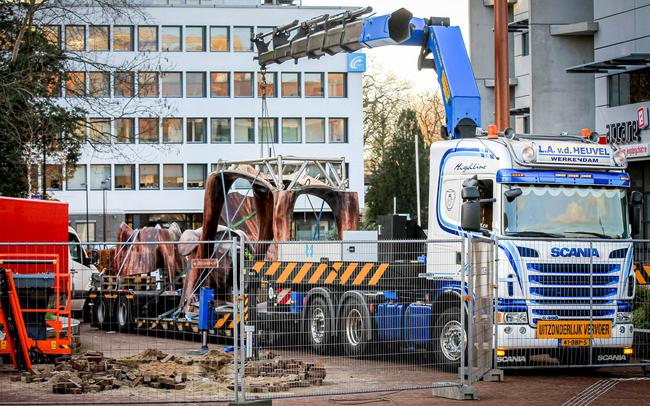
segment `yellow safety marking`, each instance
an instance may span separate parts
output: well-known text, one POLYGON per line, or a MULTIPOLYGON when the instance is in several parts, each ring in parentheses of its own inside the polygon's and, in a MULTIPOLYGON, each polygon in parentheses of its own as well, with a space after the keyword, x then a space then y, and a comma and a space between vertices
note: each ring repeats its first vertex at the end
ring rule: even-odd
POLYGON ((277 280, 277 283, 283 283, 286 281, 297 265, 297 263, 293 262, 288 264, 288 265, 285 269, 281 274, 277 280))
POLYGON ((354 285, 358 285, 362 283, 364 279, 372 268, 373 267, 373 263, 366 263, 362 268, 360 272, 354 280, 352 284, 354 285))
POLYGON ((276 273, 277 270, 280 266, 280 262, 273 262, 267 270, 265 274, 265 275, 272 276, 276 273))
POLYGON ((57 348, 57 344, 56 341, 51 341, 50 346, 51 344, 51 349, 55 349, 57 348))
POLYGON ((317 283, 320 279, 322 275, 327 268, 327 264, 325 263, 321 263, 317 268, 316 270, 307 283, 312 284, 313 284, 317 283))
POLYGON ((61 346, 62 348, 67 349, 69 348, 69 346, 64 344, 64 345, 61 346))
POLYGON ((351 263, 344 272, 340 280, 340 284, 345 284, 351 276, 352 274, 355 270, 358 264, 359 263, 351 263))
POLYGON ((265 264, 265 262, 261 261, 259 261, 255 263, 252 268, 256 273, 259 273, 261 269, 262 269, 265 264))
POLYGON ((332 284, 338 275, 338 270, 342 267, 342 263, 334 263, 332 266, 334 270, 329 273, 325 281, 325 284, 332 284))
MULTIPOLYGON (((235 321, 233 320, 229 323, 228 328, 229 329, 233 329, 234 327, 234 325, 235 321)), ((237 318, 237 323, 241 322, 239 321, 241 320, 239 314, 237 318)))
POLYGON ((296 276, 293 280, 292 283, 301 283, 307 273, 311 268, 312 267, 312 263, 305 263, 301 268, 296 276))
MULTIPOLYGON (((635 267, 635 274, 638 284, 643 285, 647 284, 646 283, 646 281, 642 274, 642 272, 640 268, 636 266, 635 267)), ((647 271, 645 268, 647 267, 643 265, 643 269, 647 271)))
POLYGON ((369 285, 372 286, 376 285, 379 281, 388 267, 388 263, 382 263, 375 272, 369 282, 369 285))
POLYGON ((4 340, 0 342, 0 349, 4 350, 5 349, 7 348, 7 341, 4 341, 4 340))
POLYGON ((225 316, 218 320, 216 324, 215 325, 216 328, 221 328, 226 322, 229 319, 230 315, 229 313, 225 315, 225 316))

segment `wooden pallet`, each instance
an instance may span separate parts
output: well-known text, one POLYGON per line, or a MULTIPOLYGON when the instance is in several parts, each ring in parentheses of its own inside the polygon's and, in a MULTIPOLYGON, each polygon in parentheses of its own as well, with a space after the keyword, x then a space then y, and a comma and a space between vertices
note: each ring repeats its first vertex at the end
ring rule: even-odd
POLYGON ((156 290, 156 278, 148 275, 135 275, 133 276, 105 276, 102 278, 101 289, 105 290, 128 289, 137 291, 156 290))

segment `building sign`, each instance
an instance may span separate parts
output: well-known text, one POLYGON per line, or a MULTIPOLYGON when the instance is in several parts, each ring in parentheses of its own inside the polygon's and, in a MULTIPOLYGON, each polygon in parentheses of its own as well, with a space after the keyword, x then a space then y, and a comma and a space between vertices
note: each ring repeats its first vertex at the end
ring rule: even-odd
POLYGON ((347 55, 347 72, 366 72, 366 57, 365 53, 353 53, 347 55))
POLYGON ((632 120, 607 124, 606 126, 607 130, 607 143, 628 144, 637 143, 641 141, 640 131, 648 127, 648 107, 639 107, 637 110, 637 115, 636 120, 632 120))
POLYGON ((631 144, 623 146, 622 145, 620 149, 624 151, 628 159, 632 158, 645 157, 650 155, 650 144, 646 143, 642 143, 640 144, 631 144))

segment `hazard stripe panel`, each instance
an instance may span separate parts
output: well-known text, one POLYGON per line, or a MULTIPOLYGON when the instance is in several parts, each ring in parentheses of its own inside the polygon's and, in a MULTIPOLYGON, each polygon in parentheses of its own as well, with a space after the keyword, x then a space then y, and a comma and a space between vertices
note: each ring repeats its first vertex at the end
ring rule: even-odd
POLYGON ((389 264, 373 262, 363 263, 354 262, 348 263, 341 262, 327 263, 320 263, 306 262, 302 263, 292 262, 280 262, 276 261, 270 262, 258 261, 253 263, 251 269, 255 272, 265 276, 270 281, 281 284, 323 284, 327 285, 336 284, 358 286, 375 286, 380 282, 389 269, 389 264))
POLYGON ((634 267, 635 274, 637 282, 639 285, 643 285, 650 284, 650 266, 648 265, 639 266, 635 264, 634 267))

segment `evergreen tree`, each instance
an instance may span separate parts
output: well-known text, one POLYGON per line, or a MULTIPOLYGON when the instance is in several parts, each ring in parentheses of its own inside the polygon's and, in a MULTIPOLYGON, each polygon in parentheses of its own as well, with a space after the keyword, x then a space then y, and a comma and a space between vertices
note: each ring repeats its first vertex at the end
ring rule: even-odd
POLYGON ((429 148, 424 142, 416 115, 413 109, 408 108, 401 110, 395 132, 389 135, 386 151, 380 162, 373 163, 375 170, 370 180, 370 185, 366 195, 366 212, 364 218, 367 224, 376 223, 377 216, 393 213, 393 197, 397 198, 397 213, 409 213, 413 218, 417 218, 414 136, 417 135, 419 150, 419 163, 421 210, 422 227, 426 229, 428 206, 429 156, 429 148))

